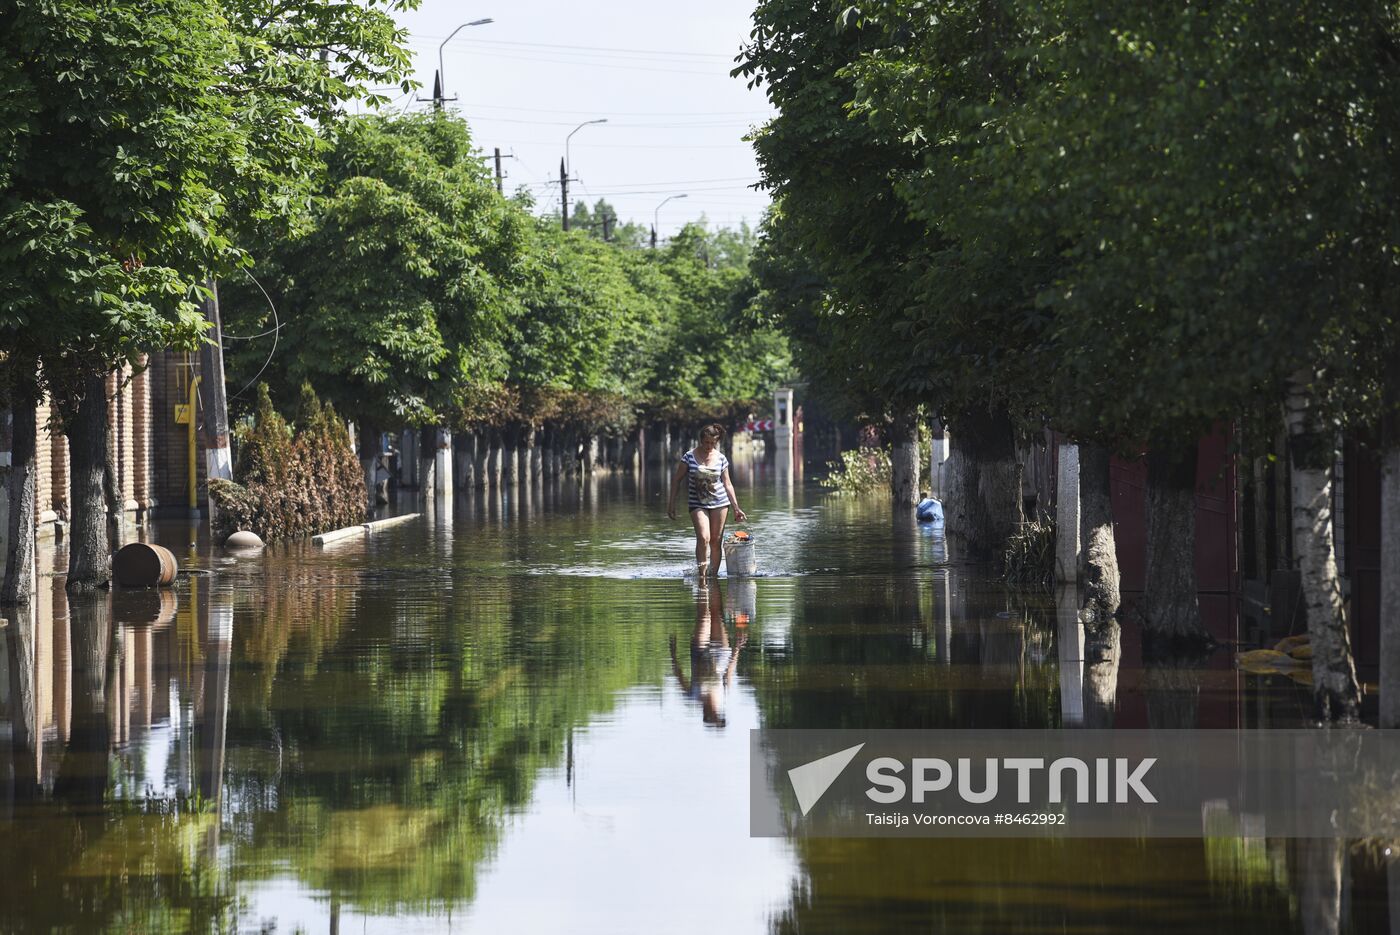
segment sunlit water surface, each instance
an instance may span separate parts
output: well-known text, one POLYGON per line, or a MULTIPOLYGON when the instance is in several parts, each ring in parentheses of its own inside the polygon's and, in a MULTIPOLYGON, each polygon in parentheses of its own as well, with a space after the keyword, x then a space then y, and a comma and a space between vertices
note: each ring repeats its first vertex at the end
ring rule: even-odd
POLYGON ((772 840, 748 837, 748 731, 754 727, 1001 728, 1295 726, 1308 709, 1305 691, 1287 680, 1239 676, 1224 653, 1194 669, 1143 670, 1129 626, 1120 658, 1083 662, 1078 633, 1049 596, 1015 594, 950 559, 939 534, 873 500, 837 499, 757 468, 738 477, 760 555, 760 577, 696 584, 688 525, 667 522, 660 486, 620 477, 468 496, 425 508, 423 520, 325 548, 296 544, 253 555, 228 554, 181 524, 155 530, 191 570, 172 591, 67 602, 61 588, 46 584, 33 617, 18 616, 0 635, 0 931, 569 932, 583 933, 1387 931, 1385 869, 1365 855, 1344 855, 1343 919, 1317 922, 1316 845, 1259 839, 1158 841, 772 840))

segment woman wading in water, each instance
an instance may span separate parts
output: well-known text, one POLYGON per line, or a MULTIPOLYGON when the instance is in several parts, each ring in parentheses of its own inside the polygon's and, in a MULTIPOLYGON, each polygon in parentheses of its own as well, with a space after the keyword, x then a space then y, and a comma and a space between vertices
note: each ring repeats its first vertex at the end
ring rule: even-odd
POLYGON ((724 428, 716 423, 702 428, 699 445, 684 454, 674 473, 669 496, 667 514, 672 520, 676 519, 676 500, 682 482, 687 481, 687 505, 696 533, 696 560, 698 577, 717 574, 720 562, 720 546, 729 508, 733 505, 737 522, 745 522, 748 516, 739 508, 730 476, 728 459, 718 448, 724 434, 724 428))

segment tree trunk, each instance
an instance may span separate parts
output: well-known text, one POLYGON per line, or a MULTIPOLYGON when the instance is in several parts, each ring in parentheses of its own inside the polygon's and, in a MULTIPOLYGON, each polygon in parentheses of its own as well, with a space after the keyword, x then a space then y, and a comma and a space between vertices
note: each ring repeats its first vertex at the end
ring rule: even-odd
POLYGON ((1116 712, 1116 688, 1121 657, 1121 628, 1115 620, 1085 623, 1084 652, 1084 727, 1091 729, 1112 729, 1116 712))
POLYGON ((1120 605, 1120 574, 1117 561, 1111 498, 1110 453, 1106 447, 1084 443, 1079 448, 1080 529, 1081 550, 1079 576, 1083 590, 1082 612, 1086 620, 1106 621, 1115 615, 1120 605))
POLYGON ((1400 935, 1400 854, 1392 850, 1391 855, 1385 859, 1386 868, 1389 923, 1389 935, 1400 935))
POLYGON ((510 427, 503 434, 503 445, 501 465, 501 472, 502 482, 506 485, 514 485, 517 480, 518 452, 519 429, 515 427, 510 427))
POLYGON ((949 535, 960 537, 970 554, 984 558, 999 554, 1024 520, 1022 497, 1022 466, 1017 458, 1013 426, 1008 412, 999 410, 992 412, 970 412, 964 414, 952 429, 953 456, 945 467, 945 481, 951 481, 948 497, 944 504, 946 529, 949 535))
POLYGON ((1198 727, 1201 689, 1207 661, 1205 653, 1182 653, 1170 657, 1160 656, 1147 660, 1143 680, 1143 691, 1149 728, 1153 730, 1193 730, 1198 727))
POLYGON ((419 497, 430 498, 435 495, 436 485, 441 481, 436 476, 437 433, 433 427, 425 426, 417 429, 418 437, 417 453, 418 463, 418 477, 419 497))
POLYGON ((9 506, 4 563, 3 588, 0 592, 0 605, 29 604, 33 585, 33 573, 35 533, 37 428, 36 423, 37 395, 31 375, 17 381, 12 396, 12 460, 7 492, 9 506))
POLYGON ((457 448, 455 461, 451 463, 456 471, 455 483, 459 490, 469 490, 476 482, 476 431, 464 431, 455 436, 457 448))
POLYGON ((375 428, 362 421, 357 424, 359 436, 359 458, 363 471, 367 505, 373 509, 377 501, 376 478, 378 457, 380 452, 380 434, 375 428))
POLYGON ((501 487, 502 477, 502 468, 503 446, 500 432, 493 429, 490 433, 489 450, 486 466, 486 471, 489 484, 493 489, 501 487))
POLYGON ((1324 720, 1355 719, 1359 711, 1360 693, 1347 627, 1336 560, 1333 533, 1332 469, 1335 461, 1335 438, 1326 426, 1317 424, 1310 395, 1310 376, 1303 372, 1290 379, 1286 408, 1289 443, 1292 503, 1291 523, 1294 558, 1300 575, 1303 609, 1313 652, 1314 700, 1318 716, 1324 720))
POLYGON ((1338 935, 1341 931, 1341 914, 1343 878, 1343 842, 1337 839, 1303 838, 1295 842, 1299 857, 1298 877, 1301 885, 1298 895, 1298 911, 1302 932, 1306 935, 1338 935))
POLYGON ((1144 633, 1144 649, 1148 655, 1174 656, 1184 652, 1196 652, 1213 642, 1200 617, 1195 570, 1195 491, 1198 449, 1195 443, 1176 448, 1160 447, 1152 449, 1147 456, 1146 579, 1142 610, 1144 633))
MULTIPOLYGON (((116 439, 112 436, 110 413, 106 413, 108 428, 104 450, 102 480, 105 515, 108 526, 108 550, 109 554, 122 546, 124 503, 121 497, 118 474, 116 439)), ((119 385, 120 372, 115 383, 119 385)))
POLYGON ((479 490, 488 486, 488 472, 490 443, 487 433, 483 431, 477 431, 473 433, 475 443, 473 454, 473 486, 479 490))
POLYGON ((535 468, 538 458, 538 439, 536 427, 531 425, 526 427, 523 433, 520 449, 518 472, 521 484, 528 485, 538 478, 535 468))
POLYGON ((110 578, 110 553, 104 491, 104 473, 107 455, 108 421, 104 377, 93 376, 86 378, 82 400, 67 432, 70 456, 70 498, 71 522, 67 587, 71 591, 89 590, 106 584, 110 578))
POLYGON ((585 446, 583 473, 585 477, 593 476, 602 462, 602 440, 599 435, 591 433, 586 437, 585 446))
POLYGON ((891 489, 892 504, 897 508, 915 506, 919 500, 918 481, 919 477, 918 426, 916 413, 913 408, 901 408, 894 415, 891 425, 892 458, 891 489))
POLYGON ((9 696, 7 702, 15 799, 22 801, 32 801, 40 795, 39 744, 43 726, 38 708, 35 663, 36 639, 35 612, 28 607, 22 607, 12 614, 8 628, 7 677, 9 685, 9 696))
POLYGON ((110 724, 106 708, 109 670, 113 661, 111 650, 114 643, 110 612, 106 595, 84 594, 70 598, 69 611, 72 646, 72 701, 70 738, 54 787, 55 798, 74 804, 94 805, 102 801, 106 790, 111 750, 110 724))
MULTIPOLYGON (((1379 697, 1380 709, 1379 726, 1383 728, 1400 728, 1400 410, 1400 365, 1400 361, 1391 364, 1387 382, 1385 418, 1383 425, 1382 486, 1381 490, 1380 649, 1379 697)), ((1400 866, 1399 857, 1395 866, 1400 866)))

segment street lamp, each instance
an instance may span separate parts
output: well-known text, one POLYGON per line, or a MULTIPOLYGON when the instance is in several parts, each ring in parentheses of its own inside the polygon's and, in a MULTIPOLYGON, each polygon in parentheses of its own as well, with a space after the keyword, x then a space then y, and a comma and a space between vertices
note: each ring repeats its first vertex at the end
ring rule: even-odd
POLYGON ((586 126, 607 123, 607 118, 602 118, 584 122, 572 130, 566 138, 566 154, 565 158, 566 170, 571 176, 571 162, 569 156, 569 143, 573 135, 586 126))
POLYGON ((572 136, 587 126, 606 123, 607 118, 600 118, 581 123, 566 136, 566 151, 565 156, 561 162, 561 171, 560 175, 561 191, 562 225, 564 231, 570 230, 569 204, 568 186, 571 178, 571 163, 569 151, 569 146, 572 136))
POLYGON ((484 18, 461 24, 439 45, 439 68, 435 85, 434 102, 436 108, 441 109, 446 94, 445 81, 445 70, 443 62, 443 50, 446 44, 459 32, 464 28, 490 24, 495 21, 490 18, 484 18))
POLYGON ((658 204, 654 212, 654 222, 652 232, 652 248, 656 246, 659 227, 659 212, 664 205, 673 200, 683 199, 689 196, 686 194, 677 194, 668 197, 658 204))

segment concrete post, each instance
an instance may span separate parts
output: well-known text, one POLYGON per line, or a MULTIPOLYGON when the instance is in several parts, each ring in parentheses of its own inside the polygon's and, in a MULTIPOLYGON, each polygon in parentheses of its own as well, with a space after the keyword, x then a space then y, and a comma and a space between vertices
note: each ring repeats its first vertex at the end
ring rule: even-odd
POLYGON ((794 429, 793 423, 794 410, 794 390, 789 387, 780 387, 774 390, 774 424, 775 444, 778 451, 785 453, 790 460, 793 451, 794 429))
POLYGON ((437 472, 438 463, 437 452, 437 429, 424 429, 416 431, 419 446, 418 455, 419 467, 418 471, 419 493, 420 498, 430 498, 434 496, 439 485, 438 480, 440 476, 437 472))
POLYGON ((434 473, 435 477, 434 494, 438 499, 450 499, 454 488, 452 433, 448 428, 439 427, 434 430, 435 451, 434 458, 434 473))
POLYGON ((1078 581, 1080 538, 1079 452, 1077 445, 1061 443, 1058 449, 1056 515, 1056 580, 1062 584, 1072 584, 1078 581))
POLYGON ((930 495, 941 501, 943 497, 943 465, 947 461, 949 452, 949 439, 945 429, 930 440, 930 474, 928 480, 930 495))
POLYGON ((1078 590, 1072 586, 1061 586, 1057 594, 1057 613, 1061 716, 1062 726, 1082 727, 1085 721, 1084 696, 1085 632, 1078 616, 1078 590))

